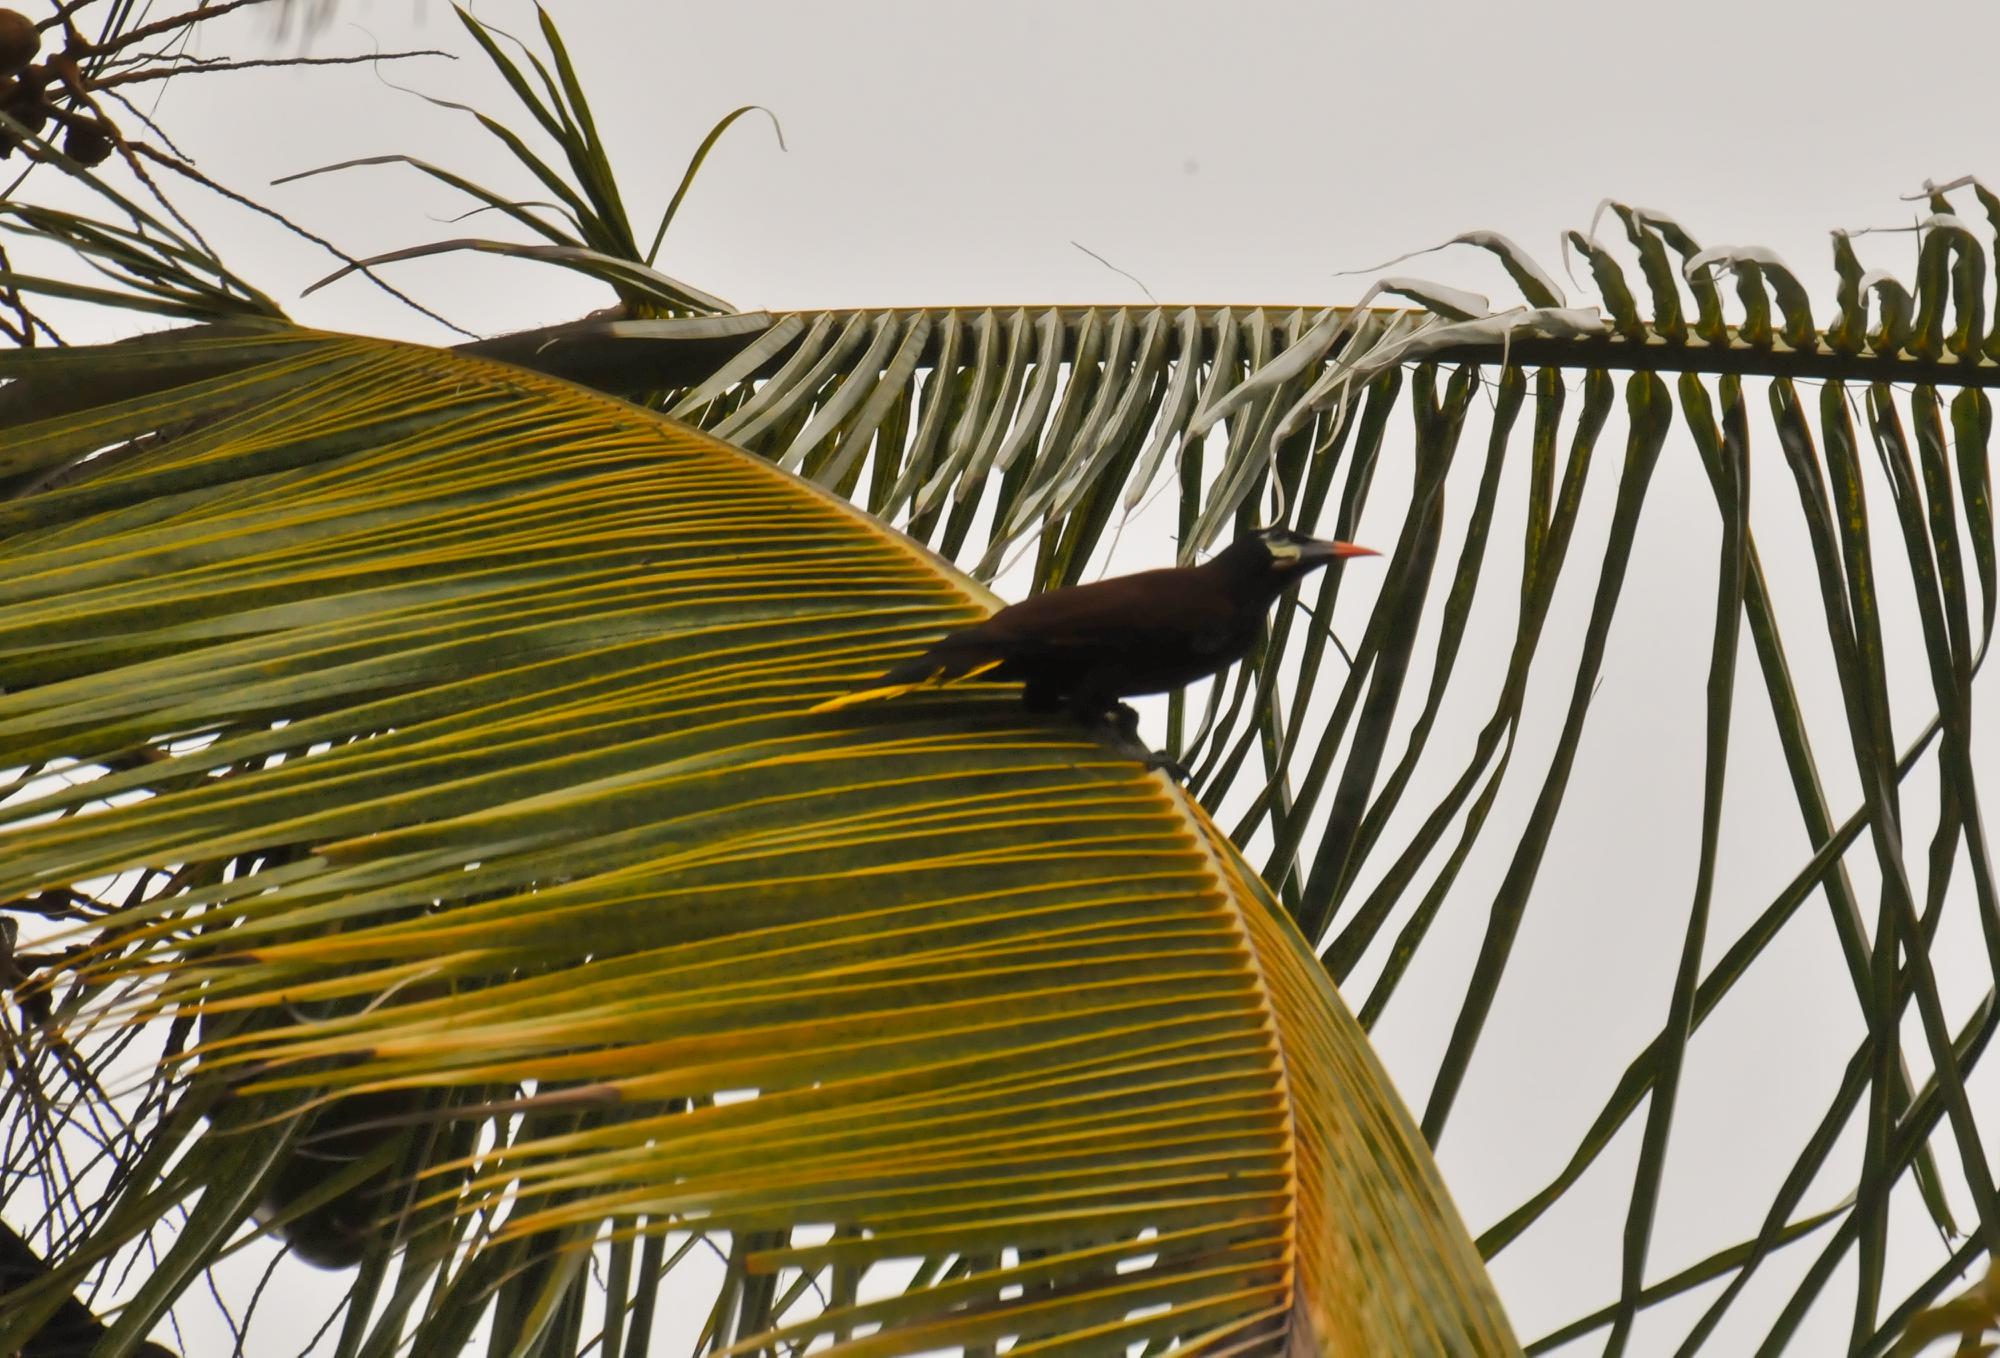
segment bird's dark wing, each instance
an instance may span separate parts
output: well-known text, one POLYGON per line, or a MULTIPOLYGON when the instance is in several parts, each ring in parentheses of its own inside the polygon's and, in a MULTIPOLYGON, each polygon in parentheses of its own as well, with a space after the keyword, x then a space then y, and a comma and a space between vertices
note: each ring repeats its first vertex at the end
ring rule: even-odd
POLYGON ((921 655, 900 664, 857 689, 815 705, 812 712, 825 712, 987 675, 1003 678, 1024 677, 1037 668, 1107 655, 1171 653, 1220 656, 1231 647, 1233 614, 1225 595, 1193 585, 1193 571, 1167 569, 1140 573, 1043 593, 1007 607, 981 622, 946 635, 921 655))
POLYGON ((1195 652, 1222 652, 1231 642, 1233 613, 1225 596, 1195 584, 1193 571, 1162 568, 1037 595, 1002 610, 974 629, 993 655, 1003 659, 1032 654, 1048 655, 1077 650, 1101 651, 1121 647, 1151 649, 1164 645, 1195 652))

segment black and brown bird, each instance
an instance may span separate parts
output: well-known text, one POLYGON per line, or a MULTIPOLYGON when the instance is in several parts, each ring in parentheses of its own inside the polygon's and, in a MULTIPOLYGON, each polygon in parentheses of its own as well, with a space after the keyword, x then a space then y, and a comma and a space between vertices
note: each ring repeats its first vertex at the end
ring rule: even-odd
POLYGON ((821 703, 812 711, 823 712, 966 679, 1018 680, 1028 710, 1045 713, 1065 709, 1084 721, 1125 714, 1120 699, 1169 691, 1224 670, 1251 650, 1264 617, 1280 594, 1320 567, 1342 558, 1377 554, 1369 548, 1308 537, 1284 527, 1244 532, 1227 548, 1200 565, 1147 571, 1034 595, 968 627, 949 633, 923 653, 850 692, 821 703))

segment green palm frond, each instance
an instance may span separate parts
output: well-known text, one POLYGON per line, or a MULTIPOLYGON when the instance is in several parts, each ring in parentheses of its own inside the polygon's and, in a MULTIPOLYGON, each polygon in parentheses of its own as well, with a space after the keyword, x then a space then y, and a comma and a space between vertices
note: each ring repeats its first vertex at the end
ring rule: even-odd
POLYGON ((1510 1352, 1514 1343, 1418 1135, 1312 954, 1221 833, 1160 774, 1070 727, 1028 720, 1005 692, 811 716, 848 675, 990 605, 990 596, 866 516, 709 437, 625 405, 484 359, 278 329, 209 342, 182 338, 0 359, 21 419, 0 435, 0 463, 28 475, 90 450, 70 480, 0 506, 0 766, 71 771, 15 797, 0 844, 0 899, 72 903, 25 990, 53 1005, 54 1032, 111 1080, 103 1054, 134 1031, 161 1049, 118 1152, 117 1190, 95 1205, 52 1196, 41 1238, 55 1272, 0 1313, 0 1348, 13 1348, 87 1276, 116 1277, 123 1260, 184 1209, 156 1264, 110 1321, 110 1343, 135 1341, 262 1215, 304 1249, 339 1254, 338 1205, 371 1192, 402 1225, 356 1241, 363 1271, 341 1351, 452 1354, 490 1313, 499 1353, 575 1353, 593 1245, 630 1281, 639 1238, 688 1231, 731 1241, 715 1349, 738 1354, 831 1340, 865 1354, 1015 1342, 1017 1352, 1102 1351, 1139 1341, 1225 1352, 1510 1352), (78 408, 76 379, 102 365, 144 371, 150 391, 78 408))
POLYGON ((478 237, 412 246, 357 261, 319 281, 309 291, 374 265, 459 251, 493 254, 559 265, 612 285, 626 316, 644 319, 715 315, 733 311, 728 303, 653 268, 664 238, 709 154, 734 122, 757 111, 770 118, 782 149, 783 136, 774 114, 758 105, 741 106, 719 118, 696 148, 645 249, 641 249, 586 94, 557 27, 546 11, 538 11, 540 34, 550 56, 547 63, 503 31, 459 9, 460 22, 546 140, 562 154, 561 169, 508 124, 466 106, 436 99, 431 102, 470 114, 553 199, 531 202, 509 197, 437 165, 399 153, 363 157, 280 178, 279 183, 367 167, 403 166, 451 188, 542 239, 530 245, 478 237), (510 57, 503 43, 519 49, 521 60, 510 57))
MULTIPOLYGON (((1832 238, 1840 290, 1821 330, 1794 275, 1766 250, 1704 250, 1671 218, 1612 204, 1637 280, 1601 238, 1571 234, 1599 292, 1594 308, 1568 306, 1546 271, 1490 232, 1460 242, 1496 253, 1523 291, 1515 308, 1407 278, 1379 286, 1424 308, 1071 307, 776 313, 718 367, 716 350, 594 323, 486 343, 481 349, 653 400, 855 500, 989 578, 1025 545, 1034 548, 1032 588, 1076 582, 1102 562, 1123 519, 1157 493, 1172 497, 1182 559, 1272 502, 1308 531, 1352 537, 1366 515, 1396 536, 1387 577, 1341 675, 1331 667, 1342 580, 1325 581, 1306 620, 1280 609, 1263 652, 1197 714, 1175 699, 1168 726, 1202 798, 1262 863, 1336 977, 1368 980, 1363 1022, 1381 1015, 1446 905, 1472 888, 1487 892, 1486 935, 1423 1121, 1439 1137, 1473 1060, 1566 801, 1615 624, 1633 609, 1624 587, 1662 449, 1678 437, 1704 468, 1718 523, 1701 839, 1692 849, 1687 937, 1659 1034, 1625 1072, 1560 1176, 1481 1237, 1489 1253, 1516 1239, 1585 1174, 1644 1105, 1645 1148, 1632 1198, 1621 1300, 1598 1318, 1624 1332, 1649 1300, 1648 1244, 1688 1040, 1809 902, 1825 896, 1858 1008, 1875 1033, 1910 1015, 1909 1048, 1867 1040, 1752 1244, 1723 1250, 1733 1282, 1695 1329, 1705 1335, 1779 1242, 1799 1239, 1806 1192, 1842 1130, 1865 1122, 1868 1153, 1853 1201, 1775 1332, 1786 1333, 1852 1250, 1864 1261, 1855 1345, 1878 1350, 1894 1332, 1879 1312, 1889 1195, 1911 1170, 1927 1210, 1947 1233, 1958 1229, 1931 1146, 1941 1129, 1969 1182, 1974 1252, 2000 1243, 2000 1211, 1964 1075, 1993 1033, 1994 991, 1969 1007, 1939 990, 1925 946, 1949 910, 1983 938, 1988 976, 2000 977, 2000 930, 1971 754, 1972 684, 1990 639, 1996 596, 1988 388, 2000 381, 1986 242, 1952 207, 1957 193, 2000 222, 2000 199, 1966 180, 1932 190, 1910 282, 1862 269, 1848 235, 1832 238), (1739 679, 1762 687, 1811 852, 1793 881, 1734 939, 1715 940, 1709 922, 1739 679), (1759 538, 1785 515, 1819 596, 1781 597, 1759 538), (1469 670, 1458 638, 1489 610, 1511 611, 1513 638, 1493 676, 1469 670), (1564 683, 1571 694, 1553 744, 1522 751, 1524 710, 1534 684, 1564 683), (1919 854, 1900 790, 1920 768, 1943 782, 1929 847, 1919 854), (1802 686, 1833 688, 1852 737, 1831 748, 1810 733, 1802 686), (1574 553, 1592 486, 1615 482, 1607 541, 1595 562, 1574 553), (1885 664, 1883 614, 1914 619, 1925 657, 1914 673, 1885 664), (1565 661, 1550 614, 1564 588, 1591 597, 1582 643, 1565 661), (1473 851, 1503 835, 1509 862, 1493 887, 1473 888, 1461 874, 1473 851), (1441 714, 1485 703, 1470 752, 1430 739, 1441 714), (1849 764, 1859 800, 1838 808, 1821 771, 1830 760, 1849 764), (1864 910, 1849 855, 1888 884, 1874 913, 1864 910), (1528 485, 1524 522, 1499 519, 1509 485, 1528 485), (1515 565, 1505 539, 1520 541, 1517 587, 1487 578, 1515 565), (1919 704, 1929 721, 1891 720, 1891 709, 1919 704), (1798 656, 1818 652, 1829 669, 1802 674, 1798 656)), ((1965 1267, 1959 1251, 1909 1301, 1935 1296, 1965 1267)))
MULTIPOLYGON (((1616 1295, 1530 1348, 1605 1334, 1620 1352, 1654 1303, 1709 1288, 1682 1341, 1690 1352, 1748 1308, 1781 1249, 1812 1259, 1756 1322, 1776 1352, 1854 1260, 1850 1351, 1876 1355, 2000 1240, 1990 1126, 1969 1086, 2000 1014, 2000 921, 1975 769, 1974 702, 2000 592, 1989 469, 2000 325, 1989 258, 2000 199, 1972 180, 1928 189, 1907 279, 1864 268, 1852 237, 1833 235, 1834 297, 1821 302, 1768 250, 1706 249, 1673 219, 1616 203, 1564 244, 1596 295, 1584 306, 1509 240, 1475 231, 1451 244, 1492 254, 1520 294, 1516 304, 1409 277, 1387 278, 1357 306, 974 307, 720 314, 700 290, 655 277, 552 26, 549 62, 514 59, 473 26, 557 155, 486 119, 559 206, 552 214, 420 164, 542 239, 494 249, 576 265, 618 286, 625 313, 465 347, 652 405, 742 445, 1012 591, 1075 582, 1107 564, 1121 529, 1158 502, 1184 560, 1274 508, 1302 528, 1393 548, 1372 598, 1337 576, 1274 616, 1262 649, 1231 679, 1167 707, 1168 743, 1196 773, 1186 833, 1258 960, 1257 991, 1326 999, 1232 855, 1249 855, 1368 1026, 1417 991, 1406 979, 1452 921, 1479 938, 1420 1120, 1432 1142, 1450 1125, 1536 911, 1571 808, 1630 790, 1589 781, 1599 686, 1653 602, 1634 583, 1663 524, 1687 545, 1676 584, 1705 607, 1698 814, 1667 853, 1686 870, 1678 952, 1645 1041, 1551 1180, 1483 1230, 1487 1257, 1517 1243, 1633 1132, 1616 1295), (1681 1091, 1702 1058, 1693 1037, 1807 922, 1824 917, 1839 948, 1823 989, 1852 997, 1862 1036, 1822 1035, 1842 1073, 1747 1240, 1725 1231, 1692 1263, 1654 1248, 1681 1091), (1717 845, 1733 830, 1727 793, 1763 748, 1790 788, 1752 832, 1801 835, 1797 873, 1752 914, 1717 845), (1895 1259, 1889 1219, 1918 1207, 1947 1241, 1936 1260, 1895 1259), (1940 981, 1944 949, 1973 958, 1977 994, 1940 981), (1698 466, 1692 503, 1669 487, 1698 466)), ((471 1237, 494 1243, 453 1304, 491 1286, 520 1334, 560 1335, 576 1316, 573 1243, 602 1218, 660 1228, 684 1200, 622 1198, 625 1071, 543 1064, 560 1037, 540 1008, 492 1009, 547 954, 596 967, 595 946, 504 902, 610 904, 648 826, 593 819, 632 795, 693 815, 610 751, 683 700, 675 677, 569 692, 546 723, 507 670, 446 735, 419 794, 378 781, 417 726, 388 719, 439 673, 468 685, 534 634, 559 658, 627 642, 655 664, 688 639, 641 599, 669 571, 639 547, 653 521, 618 494, 579 503, 599 465, 508 403, 416 391, 330 341, 277 330, 168 249, 134 274, 228 329, 42 361, 0 392, 0 410, 40 428, 0 447, 14 545, 67 583, 8 654, 22 760, 107 771, 63 806, 150 795, 76 820, 124 854, 39 859, 43 897, 116 869, 151 953, 93 953, 66 966, 116 985, 105 1003, 207 1006, 215 1032, 181 1032, 240 1119, 308 1138, 343 1102, 287 1113, 308 1087, 406 1101, 389 1120, 459 1141, 405 1139, 322 1194, 436 1165, 409 1203, 448 1274, 471 1237), (102 545, 216 514, 232 536, 187 541, 155 582, 102 545), (329 583, 399 624, 461 606, 475 610, 406 661, 380 662, 408 638, 317 602, 329 583), (452 446, 543 439, 544 493, 517 507, 509 478, 452 446), (436 473, 359 499, 309 470, 321 456, 386 478, 398 460, 436 473), (188 695, 217 691, 192 648, 242 648, 224 723, 188 695), (287 396, 319 383, 342 411, 409 410, 406 427, 346 426, 287 396), (163 790, 161 769, 208 770, 191 742, 212 740, 234 773, 163 790), (532 772, 558 762, 588 811, 549 798, 532 772), (449 917, 505 923, 497 943, 442 933, 449 917), (150 641, 100 637, 106 599, 150 641), (285 644, 301 628, 328 649, 305 670, 285 644), (291 503, 299 480, 334 507, 316 517, 291 503), (38 705, 81 690, 91 704, 59 719, 38 705), (553 581, 590 604, 538 612, 553 581), (500 1017, 513 1047, 479 1046, 500 1017)), ((987 600, 895 552, 865 581, 869 625, 819 619, 850 642, 796 664, 697 649, 685 691, 725 707, 838 689, 987 600)), ((806 843, 845 852, 877 835, 1048 834, 1036 799, 1055 796, 1061 835, 1141 825, 1159 785, 1114 759, 1080 787, 939 811, 922 802, 806 843)), ((849 1235, 808 1248, 759 1215, 744 1216, 711 1338, 775 1320, 821 1259, 836 1308, 858 1296, 849 1235)), ((898 710, 902 735, 975 747, 996 779, 1090 757, 1075 736, 1038 750, 1004 703, 898 710)), ((667 968, 660 1050, 679 1055, 721 957, 676 934, 642 964, 667 968)), ((925 1259, 916 1311, 1036 1262, 985 1241, 925 1259)), ((1320 1037, 1283 1036, 1291 1088, 1365 1058, 1328 1008, 1320 1037)), ((658 1125, 764 1128, 762 1112, 653 1082, 658 1125)), ((612 1277, 653 1277, 664 1246, 607 1243, 612 1277)), ((200 1172, 227 1178, 259 1136, 211 1137, 200 1172)), ((237 1229, 242 1201, 201 1219, 190 1261, 237 1229)), ((772 821, 724 853, 783 854, 793 841, 772 821)), ((758 511, 718 519, 727 540, 795 520, 758 511)), ((360 1276, 413 1312, 380 1250, 360 1276)), ((723 758, 690 733, 640 756, 723 758)), ((818 625, 751 588, 773 627, 818 625)), ((1625 751, 1619 778, 1645 780, 1656 749, 1625 751)), ((597 1000, 627 1019, 643 1009, 615 985, 597 1000)))
POLYGON ((0 220, 11 239, 41 239, 69 250, 74 261, 88 267, 95 281, 24 274, 0 262, 0 287, 11 293, 58 298, 179 319, 274 318, 283 315, 276 303, 229 270, 191 230, 165 221, 161 214, 114 187, 103 175, 56 154, 54 144, 0 112, 0 130, 26 149, 37 151, 95 194, 119 220, 108 220, 37 205, 20 197, 0 197, 0 220))

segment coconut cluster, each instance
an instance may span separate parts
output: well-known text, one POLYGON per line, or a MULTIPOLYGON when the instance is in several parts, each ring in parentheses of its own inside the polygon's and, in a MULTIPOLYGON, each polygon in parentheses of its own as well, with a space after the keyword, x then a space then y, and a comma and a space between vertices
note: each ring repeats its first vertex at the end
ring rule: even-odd
POLYGON ((12 77, 18 75, 34 62, 40 51, 40 35, 35 25, 24 15, 9 9, 0 9, 0 77, 12 77))
MULTIPOLYGON (((48 63, 38 62, 43 41, 36 23, 13 9, 0 8, 0 112, 33 134, 40 134, 51 120, 51 97, 63 92, 48 63)), ((79 111, 64 115, 63 152, 86 167, 100 164, 110 156, 115 145, 108 129, 94 115, 79 111)), ((10 156, 19 139, 13 129, 0 125, 0 160, 10 156)))

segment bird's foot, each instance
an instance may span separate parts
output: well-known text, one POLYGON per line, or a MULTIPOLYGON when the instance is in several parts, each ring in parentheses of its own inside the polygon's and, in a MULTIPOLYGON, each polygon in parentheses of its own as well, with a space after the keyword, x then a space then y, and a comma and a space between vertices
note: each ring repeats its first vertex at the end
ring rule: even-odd
POLYGON ((1092 715, 1092 721, 1110 726, 1114 743, 1121 746, 1148 770, 1164 770, 1178 782, 1185 784, 1192 778, 1187 768, 1165 750, 1151 750, 1139 737, 1139 715, 1135 709, 1123 702, 1116 702, 1092 715))

